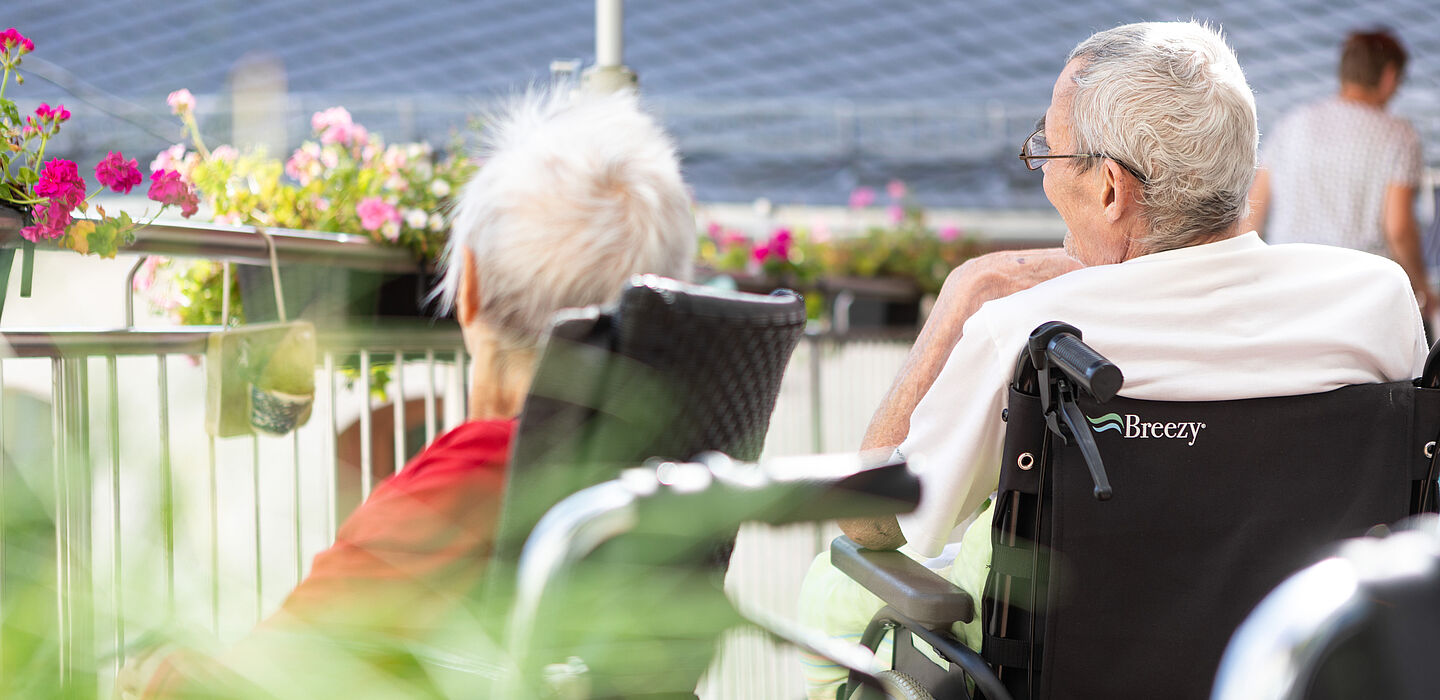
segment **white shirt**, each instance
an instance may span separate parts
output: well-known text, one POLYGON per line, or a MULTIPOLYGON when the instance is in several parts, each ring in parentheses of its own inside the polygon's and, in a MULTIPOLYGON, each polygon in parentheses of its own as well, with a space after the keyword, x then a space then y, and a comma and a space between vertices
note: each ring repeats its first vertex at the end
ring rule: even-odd
POLYGON ((1271 201, 1267 238, 1274 243, 1306 242, 1342 246, 1386 256, 1387 252, 1382 220, 1385 191, 1389 185, 1418 186, 1422 167, 1420 140, 1410 123, 1383 110, 1334 97, 1301 107, 1286 115, 1273 132, 1264 138, 1261 160, 1270 173, 1271 201))
POLYGON ((997 486, 1005 426, 1000 417, 1016 359, 1030 332, 1045 321, 1058 320, 1077 326, 1086 342, 1121 368, 1125 379, 1121 395, 1138 399, 1215 400, 1314 393, 1348 385, 1418 377, 1427 349, 1414 296, 1402 268, 1387 259, 1340 248, 1312 245, 1267 245, 1254 232, 1214 243, 1146 255, 1122 263, 1081 269, 983 306, 964 324, 963 334, 938 377, 911 415, 910 433, 899 449, 920 475, 924 491, 919 509, 898 519, 909 545, 927 556, 938 556, 959 521, 973 513, 997 486))

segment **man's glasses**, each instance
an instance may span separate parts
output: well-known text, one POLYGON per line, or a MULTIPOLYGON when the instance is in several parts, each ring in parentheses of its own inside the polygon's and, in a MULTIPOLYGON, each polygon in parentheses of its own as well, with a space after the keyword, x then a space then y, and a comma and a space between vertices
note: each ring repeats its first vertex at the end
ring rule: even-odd
POLYGON ((1043 118, 1037 125, 1036 130, 1024 141, 1019 157, 1030 170, 1038 170, 1044 165, 1043 161, 1050 159, 1091 158, 1104 158, 1114 161, 1137 179, 1142 185, 1147 183, 1147 178, 1141 174, 1134 168, 1119 159, 1100 153, 1058 154, 1051 154, 1045 136, 1043 118))

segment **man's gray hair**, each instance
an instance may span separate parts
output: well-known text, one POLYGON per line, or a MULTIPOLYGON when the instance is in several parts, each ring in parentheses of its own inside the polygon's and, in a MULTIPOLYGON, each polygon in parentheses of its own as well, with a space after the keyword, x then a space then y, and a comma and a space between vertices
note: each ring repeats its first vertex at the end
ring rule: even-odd
POLYGON ((443 260, 444 278, 437 292, 443 308, 451 309, 458 294, 461 270, 459 246, 475 254, 481 319, 523 345, 538 342, 558 309, 614 302, 631 274, 652 273, 684 279, 691 273, 696 244, 695 221, 673 141, 649 115, 642 111, 633 92, 602 95, 532 92, 515 99, 483 122, 479 169, 461 192, 443 260))
MULTIPOLYGON (((1134 168, 1145 177, 1143 208, 1150 232, 1139 245, 1145 253, 1187 246, 1230 227, 1248 213, 1248 194, 1256 169, 1258 134, 1254 98, 1232 49, 1217 30, 1192 21, 1130 24, 1097 33, 1076 47, 1067 60, 1084 62, 1075 75, 1072 108, 1076 152, 1105 154, 1134 168)), ((1086 161, 1082 167, 1092 167, 1095 161, 1086 161)))

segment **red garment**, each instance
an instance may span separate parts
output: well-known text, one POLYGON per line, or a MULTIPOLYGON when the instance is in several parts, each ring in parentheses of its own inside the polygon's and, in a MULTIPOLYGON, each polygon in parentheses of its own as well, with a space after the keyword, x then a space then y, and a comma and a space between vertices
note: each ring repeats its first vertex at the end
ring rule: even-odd
MULTIPOLYGON (((261 624, 236 646, 263 650, 275 639, 266 633, 298 633, 354 639, 418 637, 442 623, 462 606, 478 582, 492 550, 502 496, 506 465, 516 420, 469 421, 437 439, 396 475, 383 482, 340 528, 334 545, 316 556, 310 573, 289 596, 278 613, 261 624)), ((229 685, 224 667, 195 653, 167 652, 140 695, 146 698, 180 698, 197 685, 229 685)))
POLYGON ((468 593, 478 579, 491 553, 503 489, 505 469, 516 420, 467 422, 439 438, 396 475, 383 482, 340 528, 333 546, 315 557, 311 572, 283 603, 283 612, 316 624, 348 624, 350 612, 336 602, 380 595, 381 601, 365 601, 367 616, 381 612, 372 607, 377 603, 404 617, 393 622, 401 628, 423 628, 433 614, 443 614, 443 601, 468 593))

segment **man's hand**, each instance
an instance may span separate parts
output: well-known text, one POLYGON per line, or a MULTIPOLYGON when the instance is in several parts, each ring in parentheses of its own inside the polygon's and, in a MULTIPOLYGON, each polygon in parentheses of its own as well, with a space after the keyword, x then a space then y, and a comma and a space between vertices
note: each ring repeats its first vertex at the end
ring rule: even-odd
MULTIPOLYGON (((929 316, 904 364, 873 417, 862 443, 862 450, 879 449, 893 450, 908 435, 910 416, 918 402, 931 387, 961 335, 964 323, 986 302, 1024 290, 1084 266, 1059 248, 996 252, 972 259, 950 272, 929 316)), ((843 520, 839 524, 846 534, 862 546, 873 549, 894 549, 905 542, 895 517, 843 520)))

